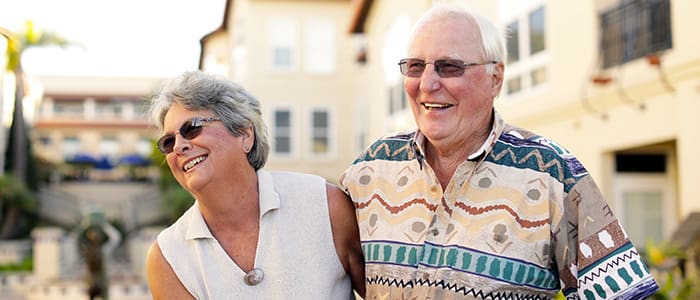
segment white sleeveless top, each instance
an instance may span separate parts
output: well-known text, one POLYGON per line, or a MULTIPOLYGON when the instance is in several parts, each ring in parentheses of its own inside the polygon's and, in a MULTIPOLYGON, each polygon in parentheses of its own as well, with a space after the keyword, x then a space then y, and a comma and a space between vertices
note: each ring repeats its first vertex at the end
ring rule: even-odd
POLYGON ((161 251, 186 289, 197 299, 354 299, 350 281, 338 257, 334 246, 324 179, 314 175, 285 172, 271 172, 261 170, 257 172, 259 186, 260 208, 260 229, 254 267, 264 270, 264 278, 258 285, 250 286, 244 282, 245 273, 227 254, 208 229, 200 212, 197 202, 172 225, 161 232, 157 238, 161 251))

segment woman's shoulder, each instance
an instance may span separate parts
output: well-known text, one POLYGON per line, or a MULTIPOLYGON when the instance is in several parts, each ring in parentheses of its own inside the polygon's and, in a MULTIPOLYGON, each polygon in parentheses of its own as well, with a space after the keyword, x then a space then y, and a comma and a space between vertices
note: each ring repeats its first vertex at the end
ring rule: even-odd
POLYGON ((260 170, 258 176, 268 176, 276 183, 274 184, 281 183, 294 184, 306 182, 306 183, 319 182, 325 182, 324 178, 320 176, 315 174, 299 172, 282 170, 276 170, 272 171, 260 170))

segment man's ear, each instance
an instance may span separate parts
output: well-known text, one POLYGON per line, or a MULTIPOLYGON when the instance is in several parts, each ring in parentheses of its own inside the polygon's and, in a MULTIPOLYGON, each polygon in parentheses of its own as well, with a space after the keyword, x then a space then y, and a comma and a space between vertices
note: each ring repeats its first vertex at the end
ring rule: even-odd
POLYGON ((492 81, 492 88, 496 89, 496 92, 499 93, 503 84, 504 74, 504 64, 501 62, 497 62, 494 67, 494 71, 491 77, 492 81))

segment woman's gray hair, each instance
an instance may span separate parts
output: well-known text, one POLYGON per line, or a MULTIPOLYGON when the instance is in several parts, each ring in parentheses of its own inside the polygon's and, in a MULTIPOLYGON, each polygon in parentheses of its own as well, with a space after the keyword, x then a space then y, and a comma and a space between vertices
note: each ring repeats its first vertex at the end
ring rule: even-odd
MULTIPOLYGON (((447 18, 462 19, 473 21, 478 26, 482 46, 484 53, 484 61, 492 61, 505 63, 507 57, 507 53, 505 49, 505 41, 503 33, 487 18, 475 12, 470 11, 462 7, 452 4, 441 4, 432 7, 426 11, 422 17, 417 21, 412 30, 411 36, 415 35, 415 31, 419 28, 426 22, 431 20, 447 18)), ((487 70, 492 75, 495 71, 495 65, 487 65, 487 70)))
POLYGON ((164 120, 167 113, 173 104, 177 103, 189 110, 209 110, 222 120, 228 130, 235 136, 240 136, 244 134, 244 129, 252 127, 254 132, 254 144, 247 156, 249 162, 256 171, 265 165, 269 152, 269 144, 267 130, 263 121, 259 101, 241 86, 220 75, 210 74, 200 71, 188 71, 166 83, 157 95, 150 99, 149 113, 151 120, 158 128, 159 132, 163 133, 164 120))

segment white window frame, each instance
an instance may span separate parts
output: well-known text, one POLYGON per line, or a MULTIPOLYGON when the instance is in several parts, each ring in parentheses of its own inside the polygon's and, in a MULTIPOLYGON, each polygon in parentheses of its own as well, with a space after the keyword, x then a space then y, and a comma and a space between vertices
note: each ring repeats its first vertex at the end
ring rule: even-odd
POLYGON ((548 66, 551 61, 551 56, 550 51, 551 47, 547 37, 547 21, 549 12, 546 0, 519 1, 517 0, 500 0, 500 5, 502 9, 501 17, 504 21, 502 26, 505 30, 509 24, 517 21, 519 28, 519 60, 515 62, 508 64, 504 76, 504 85, 502 93, 502 97, 509 100, 514 100, 531 98, 544 92, 548 89, 551 75, 550 70, 548 66), (544 8, 545 36, 545 49, 535 54, 530 54, 530 29, 529 18, 530 14, 540 8, 544 8), (530 73, 540 68, 545 68, 545 81, 533 87, 530 73), (516 77, 520 77, 521 83, 521 90, 512 94, 508 94, 506 88, 507 81, 516 77))
POLYGON ((267 19, 266 26, 268 57, 268 62, 271 70, 273 71, 290 72, 296 70, 298 67, 299 32, 299 22, 296 18, 287 16, 274 16, 267 19), (275 64, 276 59, 275 52, 276 48, 285 48, 290 50, 290 64, 284 66, 275 64))
POLYGON ((336 24, 334 19, 327 17, 321 18, 313 18, 305 21, 304 26, 303 35, 304 47, 303 51, 304 55, 304 69, 306 73, 317 75, 329 75, 335 73, 336 68, 337 36, 336 24))
MULTIPOLYGON (((674 230, 678 224, 678 218, 676 214, 676 209, 677 205, 675 199, 673 186, 673 182, 668 174, 660 173, 617 173, 614 179, 614 201, 615 207, 614 209, 615 215, 626 230, 628 231, 632 230, 626 221, 624 212, 627 208, 624 202, 624 194, 628 191, 642 192, 647 191, 662 192, 661 214, 662 226, 662 241, 670 238, 674 230)), ((633 241, 637 247, 644 248, 647 241, 633 241)))

